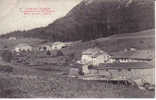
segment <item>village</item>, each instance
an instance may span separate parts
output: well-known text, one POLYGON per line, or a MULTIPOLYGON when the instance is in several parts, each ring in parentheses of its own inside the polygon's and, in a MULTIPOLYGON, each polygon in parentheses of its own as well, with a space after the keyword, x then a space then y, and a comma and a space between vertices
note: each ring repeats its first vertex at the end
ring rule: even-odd
POLYGON ((19 44, 12 50, 13 54, 15 54, 16 57, 23 57, 25 58, 27 56, 31 58, 33 57, 38 58, 44 58, 49 57, 62 56, 63 54, 60 50, 63 48, 70 46, 72 44, 67 44, 60 42, 61 43, 57 42, 52 45, 48 45, 46 44, 40 45, 36 47, 31 46, 27 44, 19 44))
MULTIPOLYGON (((27 66, 34 68, 39 68, 36 66, 40 66, 41 68, 45 66, 58 66, 57 70, 61 66, 62 66, 62 70, 64 66, 68 66, 68 70, 67 75, 69 77, 73 77, 84 80, 124 80, 128 79, 124 77, 128 76, 129 77, 133 75, 128 75, 122 74, 123 72, 119 70, 124 70, 125 72, 125 69, 130 72, 133 72, 132 68, 133 70, 137 65, 138 69, 151 68, 153 68, 147 64, 147 63, 151 61, 153 59, 147 58, 146 59, 135 57, 124 57, 126 56, 120 57, 111 55, 107 52, 95 46, 87 49, 80 50, 77 52, 70 52, 74 46, 82 44, 82 41, 70 42, 63 42, 57 41, 59 42, 47 42, 39 43, 36 45, 31 45, 27 43, 19 43, 10 49, 5 51, 9 51, 10 53, 8 62, 14 65, 27 66), (118 76, 109 76, 112 74, 116 74, 114 73, 118 73, 118 76), (113 72, 115 71, 111 72, 113 68, 120 71, 113 72), (119 78, 118 79, 119 76, 123 76, 119 78)), ((123 48, 123 52, 127 53, 128 52, 137 52, 137 48, 125 48, 124 50, 123 48)), ((139 88, 143 88, 142 85, 143 83, 139 84, 140 80, 137 84, 139 88)), ((16 40, 17 39, 12 37, 8 39, 15 42, 16 40)), ((135 72, 140 74, 140 71, 135 72)), ((8 52, 7 55, 9 54, 8 52)))
MULTIPOLYGON (((71 48, 77 44, 80 44, 81 42, 82 41, 77 41, 75 42, 51 42, 41 43, 37 45, 33 45, 26 43, 20 43, 15 45, 14 47, 10 48, 9 49, 9 50, 12 54, 13 58, 12 63, 18 64, 19 63, 34 65, 35 61, 33 61, 37 59, 39 60, 40 58, 40 62, 36 62, 36 64, 38 64, 43 61, 48 62, 46 63, 54 62, 52 61, 53 60, 49 61, 46 59, 44 61, 44 58, 48 58, 49 60, 49 58, 53 59, 57 57, 64 56, 70 56, 64 52, 66 50, 71 48)), ((92 65, 99 66, 99 64, 103 63, 108 64, 106 63, 122 62, 120 63, 137 62, 143 62, 147 60, 147 61, 150 59, 143 59, 131 58, 133 59, 121 57, 119 58, 111 56, 111 55, 104 51, 99 49, 100 48, 95 47, 85 50, 83 50, 82 54, 79 54, 81 61, 79 60, 75 61, 76 63, 83 64, 88 64, 92 65)), ((126 52, 130 51, 134 52, 137 50, 134 48, 126 48, 125 47, 124 52, 126 52)), ((16 38, 15 37, 11 37, 7 39, 10 40, 16 40, 16 38)), ((65 60, 64 63, 66 63, 65 60)))
MULTIPOLYGON (((62 79, 63 80, 67 78, 73 80, 73 79, 78 81, 81 80, 86 82, 91 81, 105 81, 103 80, 110 81, 127 81, 133 84, 135 83, 140 90, 153 90, 153 82, 150 77, 153 75, 153 67, 149 64, 154 61, 152 57, 152 53, 149 49, 143 50, 135 47, 135 45, 122 48, 118 51, 110 52, 111 48, 100 48, 100 43, 104 44, 105 40, 108 44, 111 39, 109 41, 104 39, 99 39, 87 42, 80 41, 64 42, 59 41, 53 42, 43 40, 33 39, 28 39, 24 38, 20 39, 13 37, 9 37, 11 38, 1 40, 1 65, 6 66, 0 68, 0 70, 3 74, 5 72, 10 73, 14 72, 17 66, 18 69, 35 70, 32 74, 47 73, 47 79, 52 78, 56 77, 60 78, 63 77, 67 77, 62 79), (151 85, 143 86, 147 82, 151 83, 151 85), (13 68, 8 66, 14 66, 13 68), (147 79, 147 81, 141 81, 147 79), (128 81, 132 79, 134 81, 128 81), (144 54, 144 57, 141 56, 144 54)), ((26 75, 25 75, 27 71, 21 72, 25 76, 18 75, 19 71, 15 74, 25 79, 27 79, 26 75)), ((42 77, 45 75, 41 74, 41 75, 37 77, 42 77)))

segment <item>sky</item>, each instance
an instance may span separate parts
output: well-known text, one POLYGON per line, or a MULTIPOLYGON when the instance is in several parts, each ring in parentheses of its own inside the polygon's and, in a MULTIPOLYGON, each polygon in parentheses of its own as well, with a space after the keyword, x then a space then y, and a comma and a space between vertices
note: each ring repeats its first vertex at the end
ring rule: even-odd
POLYGON ((0 0, 0 35, 3 34, 10 32, 12 32, 18 30, 27 30, 39 27, 46 26, 54 21, 58 18, 62 17, 68 13, 71 9, 82 1, 83 0, 0 0))

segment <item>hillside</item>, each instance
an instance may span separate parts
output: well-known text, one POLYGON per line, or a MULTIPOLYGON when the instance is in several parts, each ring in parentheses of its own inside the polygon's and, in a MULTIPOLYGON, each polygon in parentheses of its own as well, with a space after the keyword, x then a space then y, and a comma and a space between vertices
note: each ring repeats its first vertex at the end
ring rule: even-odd
POLYGON ((76 59, 80 59, 80 55, 82 51, 88 49, 88 48, 92 48, 97 47, 105 51, 109 54, 116 57, 128 57, 145 58, 154 58, 154 53, 155 49, 154 42, 155 41, 154 34, 154 29, 150 30, 148 30, 139 32, 135 32, 130 34, 129 33, 121 34, 116 34, 108 37, 104 37, 89 41, 81 42, 77 44, 72 47, 68 48, 65 48, 62 50, 66 56, 67 55, 74 54, 75 58, 76 59), (130 48, 134 48, 135 49, 134 51, 130 51, 130 48), (146 56, 144 55, 148 55, 148 57, 146 56), (147 53, 149 54, 146 54, 147 53))
MULTIPOLYGON (((81 80, 74 78, 67 77, 71 67, 70 65, 75 61, 80 60, 81 52, 89 48, 97 47, 107 52, 112 56, 117 57, 124 57, 149 58, 149 57, 153 59, 152 62, 148 62, 151 64, 154 64, 154 35, 154 29, 149 30, 131 33, 119 34, 111 35, 113 36, 99 38, 94 40, 78 42, 78 43, 68 48, 64 48, 61 50, 65 56, 59 57, 38 58, 36 55, 34 60, 33 53, 29 59, 33 59, 32 61, 28 59, 29 63, 33 61, 34 62, 40 60, 40 64, 37 62, 38 65, 29 65, 21 63, 22 62, 16 63, 7 63, 0 59, 0 73, 1 77, 0 78, 3 81, 0 81, 0 97, 3 98, 58 98, 96 98, 94 97, 101 98, 153 98, 155 91, 149 91, 141 90, 137 87, 127 83, 118 81, 117 82, 107 81, 101 81, 81 80), (137 51, 128 51, 124 52, 125 48, 135 48, 137 51), (62 64, 63 59, 67 59, 67 64, 62 64), (45 60, 50 63, 49 64, 45 63, 45 60), (54 62, 51 64, 52 60, 54 62), (44 63, 44 65, 41 64, 44 63)), ((9 48, 16 44, 21 43, 35 44, 35 46, 42 40, 36 39, 24 38, 26 39, 22 39, 12 40, 8 41, 8 39, 0 39, 0 46, 7 45, 9 48)), ((148 74, 152 74, 149 71, 148 74)), ((138 73, 136 72, 132 72, 137 74, 138 73)))
POLYGON ((43 27, 27 31, 19 31, 7 34, 2 36, 3 37, 15 36, 20 37, 31 37, 36 38, 47 39, 53 41, 65 41, 86 40, 84 41, 89 40, 95 39, 101 37, 106 37, 115 34, 127 33, 131 33, 140 31, 148 29, 154 28, 154 1, 152 0, 84 0, 70 11, 67 15, 63 17, 58 19, 46 27, 43 27))

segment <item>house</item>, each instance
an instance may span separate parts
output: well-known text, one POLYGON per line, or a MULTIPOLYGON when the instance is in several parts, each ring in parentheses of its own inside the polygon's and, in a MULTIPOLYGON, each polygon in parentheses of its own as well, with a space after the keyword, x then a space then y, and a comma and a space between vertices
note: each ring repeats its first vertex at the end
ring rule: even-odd
POLYGON ((136 48, 130 48, 130 51, 136 51, 136 48))
POLYGON ((9 37, 8 40, 16 40, 16 37, 9 37))
POLYGON ((68 47, 72 45, 72 43, 68 42, 54 42, 51 47, 53 51, 54 50, 59 50, 63 48, 68 47))
POLYGON ((124 52, 133 51, 131 52, 137 51, 137 49, 132 47, 130 48, 126 48, 125 47, 124 52))
MULTIPOLYGON (((81 60, 80 61, 76 61, 81 64, 82 64, 82 73, 86 74, 90 73, 89 69, 87 68, 91 65, 94 66, 98 66, 102 63, 110 63, 111 56, 106 52, 96 47, 94 48, 90 48, 82 52, 81 56, 81 60)), ((113 62, 112 60, 111 62, 113 62)))
POLYGON ((16 45, 13 50, 13 51, 17 52, 26 51, 32 51, 32 46, 30 46, 30 45, 25 43, 21 43, 21 44, 16 45))
POLYGON ((50 51, 51 50, 51 46, 46 44, 43 45, 42 44, 39 48, 39 51, 50 51))
POLYGON ((102 50, 101 50, 98 48, 92 48, 88 49, 83 52, 82 51, 81 62, 80 60, 81 64, 90 65, 98 66, 100 63, 107 63, 111 57, 110 55, 102 50))

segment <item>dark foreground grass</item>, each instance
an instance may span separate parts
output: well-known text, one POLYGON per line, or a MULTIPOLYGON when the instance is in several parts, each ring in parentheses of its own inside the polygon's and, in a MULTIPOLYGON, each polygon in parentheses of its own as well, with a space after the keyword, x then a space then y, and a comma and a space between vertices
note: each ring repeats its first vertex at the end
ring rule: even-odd
POLYGON ((65 77, 61 75, 50 74, 46 71, 42 71, 37 69, 35 73, 40 73, 41 76, 38 75, 36 78, 33 72, 32 76, 30 73, 21 75, 16 73, 16 75, 14 74, 6 76, 8 74, 1 74, 0 80, 0 97, 3 98, 25 98, 23 97, 32 98, 58 98, 106 98, 140 98, 144 97, 149 98, 154 97, 154 91, 144 91, 140 90, 136 87, 134 87, 128 84, 128 85, 122 82, 116 82, 96 81, 88 81, 80 80, 72 78, 65 77))

